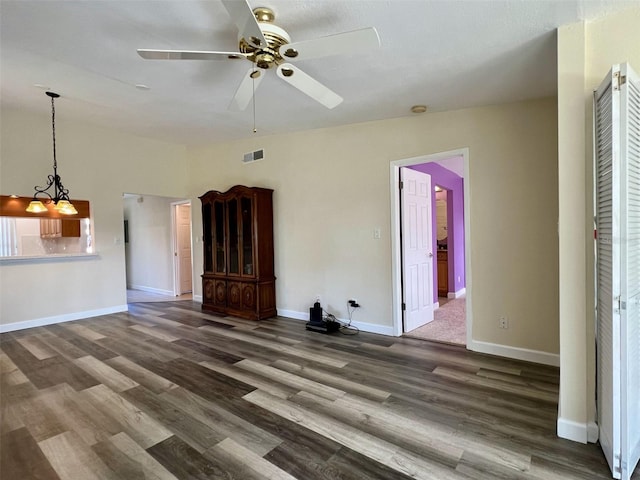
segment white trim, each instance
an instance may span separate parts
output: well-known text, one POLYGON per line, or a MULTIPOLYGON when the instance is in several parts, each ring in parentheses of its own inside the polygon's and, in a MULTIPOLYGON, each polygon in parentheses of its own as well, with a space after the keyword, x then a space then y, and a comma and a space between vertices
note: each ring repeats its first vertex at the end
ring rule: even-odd
POLYGON ((559 417, 557 421, 557 433, 558 437, 581 443, 586 444, 588 439, 588 423, 581 423, 559 417))
POLYGON ((179 266, 178 268, 177 245, 177 223, 176 219, 177 215, 177 206, 176 202, 171 202, 170 206, 171 226, 171 247, 172 251, 171 253, 173 274, 172 278, 173 282, 173 296, 179 296, 178 274, 179 266))
MULTIPOLYGON (((393 326, 367 323, 355 321, 351 321, 351 325, 357 327, 360 331, 388 336, 395 336, 393 326)), ((277 309, 277 315, 283 317, 304 321, 309 321, 309 313, 300 312, 289 310, 277 309)), ((349 323, 348 319, 344 319, 338 318, 338 321, 344 324, 349 323)))
POLYGON ((176 201, 170 203, 171 209, 172 248, 171 254, 173 259, 173 295, 177 296, 181 295, 180 289, 179 266, 179 259, 177 253, 178 245, 177 234, 177 207, 181 205, 189 205, 190 209, 190 217, 189 221, 190 225, 191 262, 192 288, 194 283, 193 274, 193 232, 192 209, 192 203, 190 199, 186 199, 184 200, 176 201))
MULTIPOLYGON (((377 334, 388 336, 394 336, 394 330, 393 326, 387 325, 383 325, 352 321, 350 325, 357 327, 360 331, 377 334)), ((338 319, 345 323, 348 323, 348 320, 338 319)))
POLYGON ((125 304, 106 308, 72 313, 24 321, 11 323, 0 325, 0 333, 4 333, 24 329, 60 323, 116 313, 124 312, 128 311, 128 306, 125 304))
POLYGON ((203 298, 202 295, 192 295, 192 299, 193 301, 202 303, 203 298))
POLYGON ((293 319, 309 321, 309 312, 304 313, 291 310, 279 309, 277 309, 277 316, 280 316, 293 319))
POLYGON ((403 319, 401 307, 402 302, 401 279, 401 257, 399 240, 400 236, 399 191, 400 167, 440 161, 451 157, 462 156, 464 165, 464 180, 463 184, 464 206, 465 240, 465 267, 466 289, 468 293, 466 297, 466 342, 469 346, 472 341, 472 306, 471 302, 472 282, 471 259, 471 245, 470 196, 471 198, 469 175, 469 147, 405 159, 390 161, 390 168, 391 235, 392 273, 392 300, 393 336, 401 336, 403 332, 403 319))
POLYGON ((447 298, 452 299, 456 299, 461 297, 464 295, 466 295, 466 288, 463 288, 455 292, 448 292, 447 297, 447 298))
POLYGON ((173 291, 171 290, 160 289, 152 287, 149 287, 137 285, 131 285, 126 288, 133 290, 143 291, 145 292, 158 294, 170 296, 175 296, 173 291))
POLYGON ((96 259, 100 258, 98 252, 94 253, 54 254, 43 255, 23 256, 10 256, 0 257, 0 264, 4 265, 17 264, 39 263, 52 262, 67 262, 72 261, 96 259))
POLYGON ((558 367, 560 366, 560 355, 547 352, 497 344, 487 342, 472 340, 467 346, 468 350, 504 357, 531 362, 558 367))

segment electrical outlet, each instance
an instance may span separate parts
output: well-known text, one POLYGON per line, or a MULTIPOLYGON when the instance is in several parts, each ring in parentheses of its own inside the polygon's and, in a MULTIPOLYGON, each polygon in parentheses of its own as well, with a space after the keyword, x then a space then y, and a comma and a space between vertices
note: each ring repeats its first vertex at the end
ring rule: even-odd
POLYGON ((507 317, 503 316, 502 315, 499 319, 499 328, 504 329, 508 329, 508 321, 507 317))
POLYGON ((353 297, 352 297, 347 301, 350 303, 358 303, 357 299, 353 297))
POLYGON ((323 303, 321 301, 321 296, 320 294, 316 294, 315 298, 315 302, 319 303, 323 303))

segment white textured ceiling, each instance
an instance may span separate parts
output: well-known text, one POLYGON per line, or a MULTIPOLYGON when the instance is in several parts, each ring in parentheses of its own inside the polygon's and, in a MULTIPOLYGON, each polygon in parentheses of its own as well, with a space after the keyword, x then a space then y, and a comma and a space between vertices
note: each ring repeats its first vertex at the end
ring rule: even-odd
MULTIPOLYGON (((563 24, 592 19, 628 7, 637 1, 537 0, 484 1, 378 0, 250 0, 251 7, 266 6, 275 10, 276 24, 286 29, 294 42, 370 26, 377 27, 382 47, 363 55, 344 55, 297 62, 297 66, 345 98, 343 103, 333 110, 326 109, 268 72, 257 92, 256 113, 258 136, 410 115, 410 105, 428 104, 430 112, 493 104, 554 95, 556 91, 556 56, 555 29, 563 24)), ((18 108, 49 113, 49 100, 35 84, 45 85, 63 96, 56 102, 57 118, 75 119, 129 131, 133 134, 188 144, 198 144, 252 136, 253 114, 251 106, 245 112, 231 112, 226 109, 244 73, 251 65, 246 61, 152 61, 139 58, 136 48, 236 51, 237 31, 220 0, 107 0, 68 0, 62 1, 0 0, 0 93, 3 108, 18 108), (149 91, 136 90, 135 84, 149 85, 149 91)))

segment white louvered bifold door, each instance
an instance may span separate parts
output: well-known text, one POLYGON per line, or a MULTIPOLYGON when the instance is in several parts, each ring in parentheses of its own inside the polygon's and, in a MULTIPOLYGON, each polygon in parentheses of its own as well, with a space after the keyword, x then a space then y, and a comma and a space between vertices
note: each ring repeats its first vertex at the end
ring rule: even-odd
POLYGON ((623 480, 630 478, 640 457, 640 79, 628 65, 622 64, 620 74, 627 80, 620 85, 621 97, 621 174, 623 194, 621 209, 622 256, 621 261, 622 278, 621 287, 621 439, 621 476, 623 480))
POLYGON ((596 92, 594 100, 595 122, 595 188, 597 239, 597 268, 597 387, 599 440, 615 479, 620 477, 619 465, 620 453, 620 387, 619 364, 620 314, 616 304, 620 294, 620 242, 618 209, 620 188, 619 171, 619 95, 614 92, 612 78, 608 77, 596 92))
POLYGON ((627 65, 614 65, 609 75, 594 95, 595 203, 597 234, 597 391, 599 439, 614 478, 629 480, 640 455, 640 99, 638 78, 627 65))

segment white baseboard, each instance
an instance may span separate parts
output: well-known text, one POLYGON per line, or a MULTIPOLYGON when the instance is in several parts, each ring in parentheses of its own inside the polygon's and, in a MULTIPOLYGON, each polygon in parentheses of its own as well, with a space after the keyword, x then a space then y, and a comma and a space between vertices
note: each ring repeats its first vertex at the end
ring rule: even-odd
MULTIPOLYGON (((389 336, 394 336, 394 331, 393 326, 389 326, 355 321, 351 321, 351 325, 356 327, 360 330, 364 332, 379 334, 389 336)), ((282 309, 277 309, 277 315, 284 317, 298 320, 309 321, 309 313, 282 309)), ((339 321, 345 324, 349 323, 348 319, 342 319, 338 318, 339 321)))
POLYGON ((454 299, 459 298, 465 295, 466 295, 466 288, 463 288, 455 292, 448 292, 447 297, 451 299, 454 299))
POLYGON ((2 333, 54 324, 77 320, 104 315, 129 311, 127 304, 100 309, 77 312, 66 314, 24 321, 5 324, 0 325, 0 333, 2 333))
POLYGON ((557 421, 557 433, 558 437, 581 443, 586 444, 589 438, 590 424, 577 422, 559 417, 557 421))
POLYGON ((485 342, 473 340, 467 345, 468 349, 473 351, 526 361, 559 367, 560 365, 560 359, 559 355, 546 352, 485 342))
POLYGON ((192 299, 193 301, 202 303, 203 298, 202 295, 192 295, 192 299))
POLYGON ((127 287, 129 289, 142 291, 150 293, 160 294, 165 295, 174 296, 174 291, 172 290, 168 290, 155 288, 151 287, 136 285, 131 285, 127 287))
POLYGON ((280 316, 293 319, 309 321, 309 312, 304 313, 290 310, 281 309, 277 309, 277 315, 280 316))

